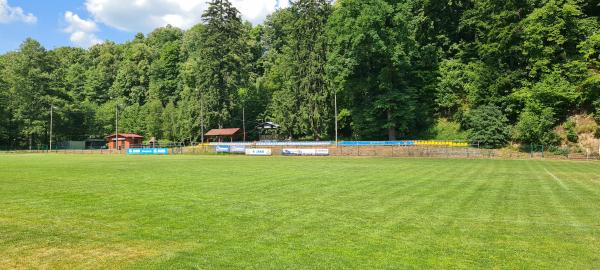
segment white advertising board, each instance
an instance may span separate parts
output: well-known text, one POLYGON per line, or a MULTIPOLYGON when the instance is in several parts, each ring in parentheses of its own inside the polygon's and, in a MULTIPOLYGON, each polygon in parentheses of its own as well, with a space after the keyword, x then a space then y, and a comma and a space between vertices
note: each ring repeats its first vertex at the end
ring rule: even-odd
POLYGON ((329 156, 330 152, 329 153, 329 149, 316 149, 315 151, 315 155, 318 156, 329 156))
POLYGON ((301 155, 301 153, 300 149, 283 149, 282 151, 282 155, 287 156, 297 156, 301 155))
POLYGON ((272 154, 272 153, 271 149, 246 149, 245 152, 246 155, 253 156, 271 156, 272 154))
POLYGON ((311 147, 309 146, 316 147, 325 147, 330 145, 334 145, 334 142, 328 141, 303 142, 278 141, 277 142, 271 141, 266 141, 262 142, 228 142, 230 143, 224 142, 212 142, 208 145, 235 145, 258 146, 284 146, 295 147, 302 146, 311 147))
POLYGON ((233 153, 243 153, 241 154, 245 153, 246 149, 246 146, 242 145, 232 145, 230 148, 230 152, 233 153))

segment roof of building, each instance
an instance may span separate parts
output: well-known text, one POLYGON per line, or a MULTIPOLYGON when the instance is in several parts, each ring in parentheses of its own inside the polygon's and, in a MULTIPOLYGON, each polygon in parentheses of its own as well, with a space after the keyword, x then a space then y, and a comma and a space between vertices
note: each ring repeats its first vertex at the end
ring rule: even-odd
POLYGON ((240 131, 240 128, 226 128, 224 129, 213 129, 209 131, 204 135, 208 136, 232 136, 236 134, 240 131))
POLYGON ((257 129, 279 129, 280 127, 281 126, 277 124, 272 122, 266 122, 262 123, 261 122, 258 126, 257 124, 257 129))
MULTIPOLYGON (((120 133, 119 132, 118 137, 131 138, 144 138, 143 136, 135 134, 124 133, 120 133)), ((111 134, 111 135, 106 136, 106 138, 115 137, 115 134, 111 134)))

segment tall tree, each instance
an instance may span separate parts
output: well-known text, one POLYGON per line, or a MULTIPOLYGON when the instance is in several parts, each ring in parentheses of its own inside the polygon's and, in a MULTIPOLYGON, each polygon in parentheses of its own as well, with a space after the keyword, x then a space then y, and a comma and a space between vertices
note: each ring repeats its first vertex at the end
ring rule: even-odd
POLYGON ((328 0, 299 0, 292 3, 291 10, 294 17, 291 32, 289 36, 289 53, 291 53, 292 78, 297 79, 292 84, 296 97, 299 101, 299 111, 297 111, 301 116, 300 128, 307 131, 307 135, 317 139, 328 136, 332 113, 331 93, 328 86, 325 71, 325 67, 327 63, 327 44, 326 27, 331 11, 331 6, 328 0))
POLYGON ((48 60, 50 61, 51 69, 49 85, 50 90, 49 95, 53 97, 51 103, 55 108, 53 116, 54 120, 53 125, 53 141, 70 140, 81 140, 86 139, 86 134, 89 130, 89 124, 93 119, 90 111, 89 102, 86 98, 85 87, 85 72, 87 68, 86 51, 80 48, 62 47, 48 52, 48 60))
POLYGON ((114 81, 110 89, 110 93, 111 97, 122 97, 127 105, 136 104, 140 105, 144 104, 149 95, 149 84, 150 66, 152 59, 152 51, 146 44, 141 41, 135 41, 124 45, 123 58, 114 81))
POLYGON ((50 89, 49 85, 51 68, 47 53, 40 43, 32 39, 27 39, 21 45, 19 49, 16 53, 10 55, 6 63, 4 76, 10 97, 8 106, 12 109, 13 119, 13 126, 19 133, 20 139, 26 138, 26 143, 31 149, 34 143, 38 143, 47 142, 46 132, 49 127, 49 108, 54 99, 50 94, 50 89))
POLYGON ((7 148, 9 147, 9 123, 11 116, 8 106, 9 98, 8 87, 3 75, 4 71, 5 63, 4 63, 6 56, 4 55, 0 55, 0 149, 7 148))
POLYGON ((263 41, 266 52, 260 60, 263 61, 265 70, 263 75, 259 80, 259 85, 262 90, 263 88, 269 97, 269 102, 264 120, 271 120, 281 124, 281 128, 279 132, 288 136, 292 136, 302 134, 303 130, 300 130, 297 123, 301 122, 299 113, 299 97, 294 95, 293 88, 294 81, 293 74, 293 67, 288 63, 292 62, 290 50, 288 43, 288 38, 294 20, 292 12, 288 9, 283 9, 275 12, 268 17, 265 22, 263 41))
POLYGON ((387 133, 387 139, 394 140, 399 136, 407 137, 415 125, 417 120, 415 116, 418 82, 413 80, 416 74, 415 65, 419 52, 415 36, 415 27, 409 3, 397 3, 380 0, 359 1, 355 0, 339 1, 329 23, 329 36, 332 43, 329 59, 330 63, 328 71, 335 86, 345 96, 344 105, 350 110, 355 135, 362 138, 383 139, 387 133))
POLYGON ((268 53, 266 71, 267 87, 271 87, 273 99, 269 107, 269 117, 282 125, 284 132, 291 136, 311 137, 315 139, 326 137, 331 134, 330 129, 333 119, 332 96, 325 72, 327 62, 328 42, 326 32, 327 22, 332 11, 331 1, 319 0, 300 0, 292 3, 290 9, 273 14, 268 20, 266 27, 266 35, 268 53))
POLYGON ((153 60, 150 68, 149 97, 160 100, 164 106, 171 101, 177 101, 180 88, 179 81, 179 73, 181 61, 181 45, 183 33, 180 29, 169 26, 163 28, 159 28, 149 34, 146 43, 153 51, 153 60))
POLYGON ((86 78, 84 87, 85 93, 85 98, 95 103, 105 103, 109 98, 109 90, 112 86, 116 78, 119 69, 121 57, 121 50, 114 42, 107 42, 91 47, 87 53, 88 59, 87 61, 90 66, 85 73, 86 78))
POLYGON ((207 126, 223 127, 232 123, 233 116, 236 112, 236 106, 238 89, 248 85, 248 67, 249 53, 247 28, 243 24, 239 11, 227 0, 212 0, 202 16, 202 20, 205 24, 200 34, 202 42, 198 48, 198 53, 196 61, 197 67, 196 79, 190 87, 194 90, 198 89, 203 95, 195 94, 205 100, 207 126))

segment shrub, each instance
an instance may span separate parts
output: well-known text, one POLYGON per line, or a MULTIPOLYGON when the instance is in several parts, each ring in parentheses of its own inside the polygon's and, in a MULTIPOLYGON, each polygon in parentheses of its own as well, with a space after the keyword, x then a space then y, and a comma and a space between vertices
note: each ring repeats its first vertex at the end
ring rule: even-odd
POLYGON ((446 120, 448 119, 441 118, 437 122, 433 128, 433 135, 436 140, 465 140, 468 138, 468 134, 461 130, 461 126, 460 123, 446 120))
POLYGON ((463 125, 468 128, 468 136, 471 141, 475 142, 479 142, 480 145, 487 148, 499 148, 504 146, 507 144, 510 137, 510 130, 506 116, 502 113, 498 107, 491 105, 485 105, 473 110, 468 113, 466 118, 467 122, 463 125))
POLYGON ((555 122, 554 113, 552 109, 548 107, 543 108, 537 104, 528 104, 525 109, 521 114, 518 122, 515 127, 515 139, 525 144, 555 145, 559 143, 560 139, 558 135, 553 130, 555 122))
POLYGON ((564 147, 559 147, 553 146, 549 148, 549 150, 550 152, 556 155, 564 156, 568 156, 569 152, 570 153, 569 149, 564 147))
POLYGON ((594 100, 593 105, 595 110, 594 117, 597 121, 600 121, 600 99, 599 99, 595 101, 594 100))
POLYGON ((564 126, 566 133, 566 137, 569 142, 576 143, 578 142, 578 134, 576 130, 576 123, 571 119, 569 119, 569 120, 565 122, 564 126))

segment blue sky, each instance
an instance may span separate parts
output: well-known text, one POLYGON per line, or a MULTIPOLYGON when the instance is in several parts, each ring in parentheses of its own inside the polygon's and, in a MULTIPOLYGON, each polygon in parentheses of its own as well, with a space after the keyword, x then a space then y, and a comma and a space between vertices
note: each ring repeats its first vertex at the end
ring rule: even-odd
MULTIPOLYGON (((27 37, 31 37, 39 41, 48 49, 64 46, 89 47, 105 40, 121 42, 131 39, 138 32, 147 33, 155 28, 169 24, 186 29, 199 22, 201 14, 206 6, 206 0, 0 0, 0 53, 18 49, 20 43, 27 37)), ((233 4, 240 10, 244 18, 254 23, 261 23, 266 16, 278 8, 288 6, 288 0, 259 0, 232 0, 233 4)))

